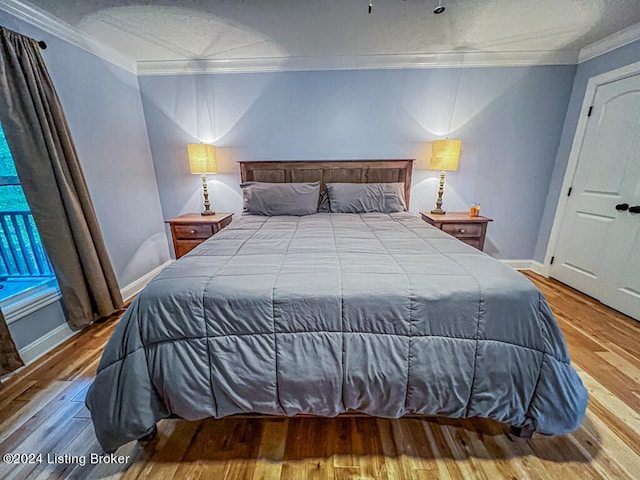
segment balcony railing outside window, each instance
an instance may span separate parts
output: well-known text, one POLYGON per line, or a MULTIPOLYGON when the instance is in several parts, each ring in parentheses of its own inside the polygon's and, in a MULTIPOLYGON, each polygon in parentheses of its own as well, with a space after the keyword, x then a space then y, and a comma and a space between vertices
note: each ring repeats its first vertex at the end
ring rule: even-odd
POLYGON ((1 211, 0 216, 0 280, 5 280, 10 277, 49 277, 53 275, 53 270, 44 250, 31 213, 27 211, 1 211))
POLYGON ((11 154, 5 139, 3 130, 0 125, 0 302, 12 302, 20 299, 42 288, 56 286, 55 276, 48 258, 45 252, 33 218, 20 183, 11 154))

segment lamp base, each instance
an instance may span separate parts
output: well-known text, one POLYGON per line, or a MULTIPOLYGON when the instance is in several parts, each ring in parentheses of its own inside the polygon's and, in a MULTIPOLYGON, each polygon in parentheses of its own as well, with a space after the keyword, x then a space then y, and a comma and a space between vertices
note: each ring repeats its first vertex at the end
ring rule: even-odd
POLYGON ((437 199, 436 204, 436 208, 430 211, 431 214, 444 215, 446 212, 441 208, 443 203, 442 197, 443 197, 445 178, 445 171, 443 170, 440 175, 440 179, 437 199))
POLYGON ((206 173, 202 173, 201 177, 202 181, 202 185, 204 201, 204 209, 201 213, 201 215, 206 216, 215 214, 215 212, 210 209, 209 195, 207 186, 206 173))

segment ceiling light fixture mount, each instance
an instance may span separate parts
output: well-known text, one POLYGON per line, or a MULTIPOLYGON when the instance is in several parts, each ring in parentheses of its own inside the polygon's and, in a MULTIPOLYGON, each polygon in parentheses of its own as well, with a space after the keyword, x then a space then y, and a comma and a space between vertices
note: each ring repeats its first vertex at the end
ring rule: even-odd
MULTIPOLYGON (((437 14, 444 12, 445 8, 442 4, 442 0, 439 0, 438 5, 434 10, 434 13, 437 14)), ((373 5, 373 0, 369 0, 368 9, 368 13, 370 14, 372 13, 373 5)))
MULTIPOLYGON (((438 5, 434 8, 433 13, 437 15, 438 14, 440 14, 444 12, 446 8, 442 4, 442 0, 438 0, 438 5)), ((371 14, 373 9, 373 0, 369 0, 368 7, 368 13, 371 14)))

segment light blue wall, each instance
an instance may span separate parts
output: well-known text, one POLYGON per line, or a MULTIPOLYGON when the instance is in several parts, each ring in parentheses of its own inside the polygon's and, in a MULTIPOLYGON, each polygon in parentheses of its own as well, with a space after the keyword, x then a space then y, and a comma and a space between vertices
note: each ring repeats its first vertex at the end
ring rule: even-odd
MULTIPOLYGON (((27 24, 1 11, 0 24, 15 31, 47 42, 48 47, 42 54, 61 100, 77 149, 104 238, 120 287, 125 287, 168 260, 169 256, 154 170, 150 151, 138 85, 136 76, 60 39, 27 24)), ((41 329, 26 326, 36 321, 34 316, 28 316, 9 326, 20 349, 42 335, 41 329)), ((60 316, 54 320, 49 319, 47 325, 52 328, 63 323, 65 319, 60 316)))
MULTIPOLYGON (((482 214, 495 219, 489 228, 485 251, 501 259, 532 259, 576 66, 539 66, 535 67, 352 71, 292 72, 287 73, 150 76, 138 77, 163 211, 165 218, 201 209, 200 179, 188 173, 186 144, 200 141, 216 143, 223 164, 235 165, 237 160, 299 159, 428 158, 430 141, 447 136, 463 140, 459 171, 447 173, 444 209, 465 211, 472 200, 482 202, 482 214)), ((233 172, 209 177, 215 210, 241 212, 238 167, 233 172)), ((430 210, 435 204, 438 172, 414 171, 411 211, 430 210)))
POLYGON ((106 244, 120 287, 125 287, 168 260, 168 250, 164 236, 164 225, 159 203, 159 197, 136 76, 117 67, 83 50, 59 41, 42 52, 62 103, 76 146, 106 244))
MULTIPOLYGON (((120 286, 127 286, 168 259, 167 234, 162 219, 201 209, 200 179, 188 173, 186 143, 201 141, 216 143, 224 172, 209 179, 215 210, 241 212, 237 160, 302 159, 415 158, 423 162, 428 156, 429 141, 447 136, 464 140, 459 171, 448 173, 444 207, 449 210, 465 210, 471 201, 482 201, 482 213, 495 219, 489 228, 486 251, 499 259, 543 259, 586 84, 591 76, 634 62, 640 58, 640 41, 576 66, 315 72, 139 77, 120 68, 0 11, 0 24, 50 44, 43 55, 65 110, 120 286)), ((60 308, 47 308, 10 326, 18 347, 23 347, 65 322, 60 308)), ((435 202, 438 173, 418 170, 414 172, 411 211, 430 210, 435 202)))
POLYGON ((640 61, 640 40, 607 53, 580 64, 577 69, 559 147, 547 198, 533 258, 538 261, 543 263, 555 214, 568 161, 578 122, 588 82, 591 77, 640 61))

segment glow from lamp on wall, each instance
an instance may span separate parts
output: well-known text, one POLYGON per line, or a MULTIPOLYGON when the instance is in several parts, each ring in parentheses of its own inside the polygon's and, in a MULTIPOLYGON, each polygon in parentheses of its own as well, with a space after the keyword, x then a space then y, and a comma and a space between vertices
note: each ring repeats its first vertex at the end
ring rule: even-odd
POLYGON ((461 140, 452 140, 447 139, 443 140, 437 140, 432 143, 432 149, 429 165, 430 170, 441 170, 436 208, 431 211, 432 214, 445 214, 446 212, 442 209, 445 178, 446 171, 453 171, 457 170, 461 144, 461 140))
POLYGON ((191 174, 201 174, 204 200, 204 210, 200 213, 203 215, 213 215, 215 212, 210 209, 210 206, 206 174, 210 173, 214 174, 217 173, 217 163, 215 147, 213 145, 201 143, 202 144, 188 144, 188 152, 191 174))

